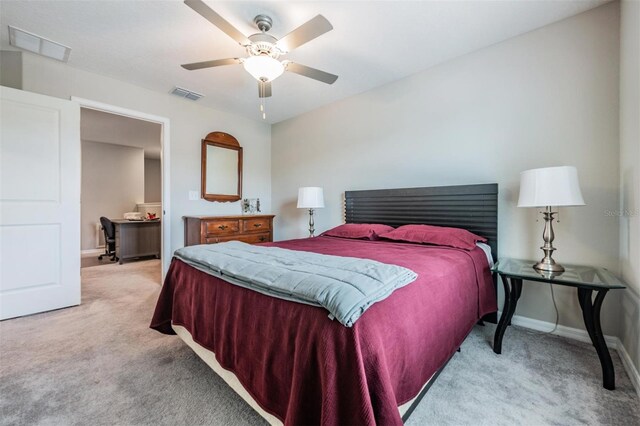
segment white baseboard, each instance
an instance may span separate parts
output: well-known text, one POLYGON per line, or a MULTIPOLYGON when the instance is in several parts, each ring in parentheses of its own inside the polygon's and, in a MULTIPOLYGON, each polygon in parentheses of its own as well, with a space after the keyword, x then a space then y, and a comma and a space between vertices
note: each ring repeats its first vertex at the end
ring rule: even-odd
POLYGON ((95 255, 99 255, 105 252, 104 248, 95 248, 97 249, 93 249, 81 250, 81 255, 82 257, 86 257, 95 255))
POLYGON ((639 397, 640 397, 640 373, 635 366, 629 354, 624 346, 618 338, 618 345, 616 349, 621 359, 623 365, 630 378, 631 381, 639 397))
MULTIPOLYGON (((617 351, 621 359, 623 366, 629 377, 638 395, 640 396, 640 374, 623 344, 617 336, 604 335, 605 341, 608 347, 617 351)), ((549 332, 555 327, 553 323, 530 318, 522 316, 514 315, 511 322, 514 325, 542 332, 549 332)), ((592 343, 586 330, 579 329, 562 325, 558 325, 556 330, 552 334, 583 342, 592 343)), ((499 318, 502 312, 498 312, 499 318)))
MULTIPOLYGON (((636 339, 638 339, 637 333, 639 332, 638 327, 640 323, 640 296, 632 286, 629 286, 624 290, 621 308, 622 314, 623 335, 629 334, 629 330, 625 330, 628 326, 631 335, 636 334, 636 339)), ((633 359, 624 345, 621 338, 618 352, 625 368, 628 372, 640 397, 640 376, 638 370, 640 367, 636 365, 633 359)), ((632 338, 626 343, 630 345, 639 344, 632 338)), ((640 350, 640 347, 636 347, 636 350, 640 350)))
MULTIPOLYGON (((553 329, 554 325, 553 323, 530 318, 522 316, 514 315, 511 322, 515 325, 534 330, 544 332, 549 332, 553 329)), ((556 329, 552 334, 588 343, 591 343, 588 331, 566 326, 558 325, 556 329)), ((608 347, 615 349, 617 349, 619 339, 615 336, 604 335, 605 341, 608 347)), ((499 311, 499 316, 502 314, 499 311)))

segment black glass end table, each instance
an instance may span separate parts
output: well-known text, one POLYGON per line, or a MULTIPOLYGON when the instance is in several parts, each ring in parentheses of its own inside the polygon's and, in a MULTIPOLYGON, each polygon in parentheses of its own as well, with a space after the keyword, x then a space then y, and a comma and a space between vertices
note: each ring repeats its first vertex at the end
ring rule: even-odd
POLYGON ((615 378, 613 364, 601 330, 600 314, 602 303, 608 291, 614 289, 624 289, 626 285, 605 268, 569 265, 564 265, 565 271, 561 273, 554 273, 533 269, 534 261, 503 258, 495 265, 492 271, 499 274, 503 284, 505 293, 504 307, 494 337, 494 352, 500 355, 502 348, 502 342, 505 331, 512 318, 521 294, 523 280, 568 286, 577 288, 578 301, 582 310, 585 327, 596 350, 601 364, 603 376, 603 387, 609 390, 615 390, 615 378), (595 291, 595 300, 592 298, 595 291))

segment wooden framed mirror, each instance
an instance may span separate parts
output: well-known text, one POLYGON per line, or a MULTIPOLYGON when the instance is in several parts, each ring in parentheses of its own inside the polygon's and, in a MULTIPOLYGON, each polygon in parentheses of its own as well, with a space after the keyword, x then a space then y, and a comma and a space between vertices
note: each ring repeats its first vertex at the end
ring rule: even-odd
POLYGON ((202 140, 201 159, 201 195, 203 199, 210 201, 226 202, 239 201, 242 196, 242 177, 243 155, 242 148, 236 138, 224 132, 211 132, 202 140))

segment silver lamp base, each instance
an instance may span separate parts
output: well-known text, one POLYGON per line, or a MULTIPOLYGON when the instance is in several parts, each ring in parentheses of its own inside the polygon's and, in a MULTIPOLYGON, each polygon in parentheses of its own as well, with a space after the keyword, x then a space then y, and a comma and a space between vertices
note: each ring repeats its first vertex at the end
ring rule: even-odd
POLYGON ((314 236, 315 231, 314 224, 314 220, 313 216, 314 214, 314 210, 313 208, 309 208, 309 238, 313 238, 314 236))
POLYGON ((537 270, 556 273, 565 271, 564 267, 556 262, 552 257, 552 253, 557 249, 552 244, 555 236, 554 235, 552 224, 556 212, 551 211, 551 207, 547 206, 545 211, 542 212, 545 223, 543 234, 544 245, 540 248, 544 251, 544 256, 542 260, 534 265, 533 268, 537 270))
POLYGON ((545 257, 539 262, 534 265, 534 269, 542 271, 551 272, 564 272, 565 268, 561 265, 557 263, 550 257, 549 258, 545 257))

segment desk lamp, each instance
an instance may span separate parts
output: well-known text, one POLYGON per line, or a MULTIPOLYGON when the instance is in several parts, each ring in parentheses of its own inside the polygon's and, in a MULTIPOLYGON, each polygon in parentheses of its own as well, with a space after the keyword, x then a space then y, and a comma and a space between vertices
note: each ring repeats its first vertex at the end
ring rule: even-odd
POLYGON ((315 232, 313 215, 316 208, 324 208, 323 188, 317 187, 300 187, 298 193, 298 197, 297 208, 307 208, 309 211, 309 237, 313 237, 315 232))
POLYGON ((537 270, 551 272, 564 272, 564 267, 553 260, 552 253, 557 249, 553 247, 554 234, 552 223, 557 212, 553 207, 570 206, 580 206, 585 205, 581 192, 576 168, 571 166, 562 166, 558 167, 540 168, 521 172, 519 201, 517 207, 541 207, 546 209, 542 212, 545 223, 543 234, 544 245, 540 248, 544 251, 544 258, 533 266, 537 270))

